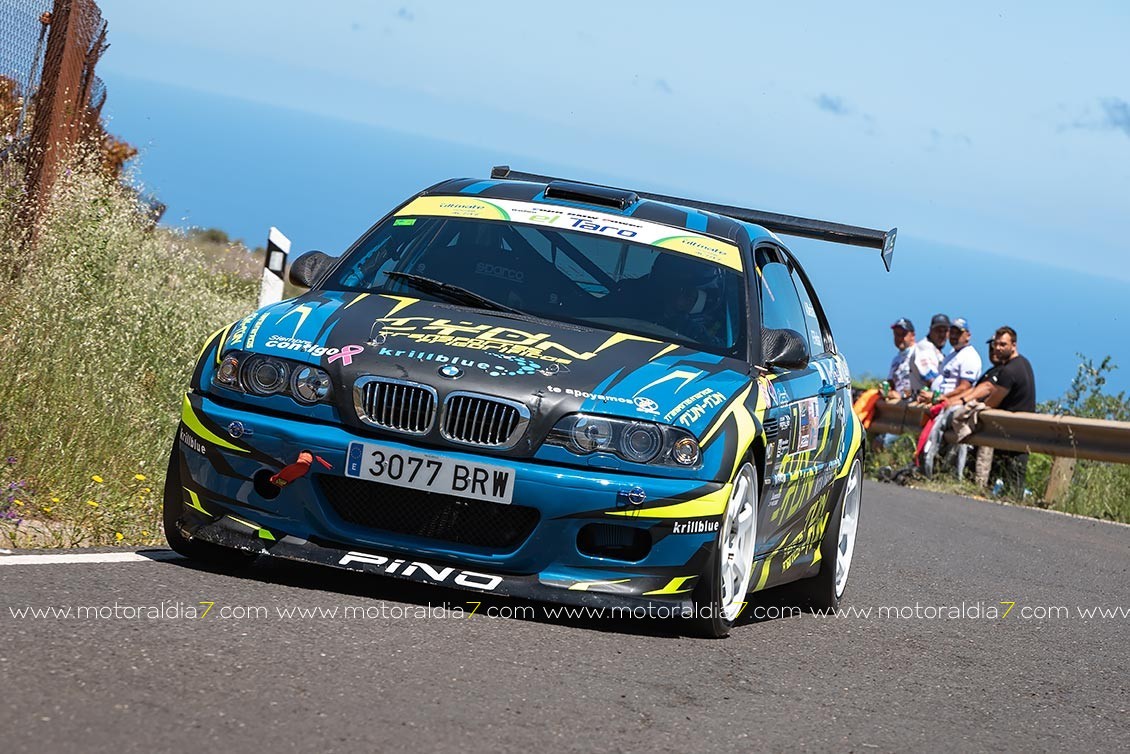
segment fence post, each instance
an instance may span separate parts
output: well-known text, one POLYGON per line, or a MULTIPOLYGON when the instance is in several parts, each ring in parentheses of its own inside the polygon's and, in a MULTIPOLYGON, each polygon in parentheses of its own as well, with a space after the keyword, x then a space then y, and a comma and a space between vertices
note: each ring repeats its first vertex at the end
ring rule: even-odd
POLYGON ((31 232, 33 243, 39 218, 58 173, 60 163, 70 147, 82 136, 85 104, 81 98, 89 89, 89 75, 86 69, 91 46, 99 32, 95 25, 98 11, 92 0, 55 0, 48 20, 49 28, 39 88, 35 97, 35 112, 30 137, 27 179, 27 194, 21 218, 31 232))
POLYGON ((1054 459, 1051 469, 1047 489, 1043 498, 1046 502, 1054 504, 1060 502, 1066 495, 1069 490, 1077 460, 1073 457, 1065 457, 1061 456, 1054 459))
POLYGON ((991 470, 993 455, 993 448, 986 446, 978 446, 977 449, 975 463, 975 483, 982 488, 988 487, 991 470))

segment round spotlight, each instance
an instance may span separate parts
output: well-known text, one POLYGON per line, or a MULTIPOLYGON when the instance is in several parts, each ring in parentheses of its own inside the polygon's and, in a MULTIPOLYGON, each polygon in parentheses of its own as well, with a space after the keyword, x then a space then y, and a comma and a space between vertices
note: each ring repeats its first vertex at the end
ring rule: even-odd
POLYGON ((698 444, 695 439, 688 437, 683 437, 675 442, 672 448, 672 457, 678 464, 686 466, 693 466, 698 462, 700 453, 698 444))
POLYGON ((321 401, 330 393, 330 377, 325 371, 319 368, 307 365, 296 368, 292 377, 291 390, 293 397, 303 403, 311 404, 321 401))

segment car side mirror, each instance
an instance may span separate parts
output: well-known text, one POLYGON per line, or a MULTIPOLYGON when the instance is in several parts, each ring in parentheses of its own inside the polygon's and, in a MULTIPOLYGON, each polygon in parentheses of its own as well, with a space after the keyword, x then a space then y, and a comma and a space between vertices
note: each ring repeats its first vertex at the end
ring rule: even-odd
POLYGON ((292 263, 289 274, 289 279, 292 284, 305 288, 313 288, 327 270, 333 261, 331 257, 320 251, 310 251, 300 256, 292 263))
POLYGON ((808 365, 810 357, 808 346, 803 336, 795 330, 766 328, 762 330, 762 354, 765 364, 770 367, 779 367, 789 369, 803 369, 808 365))

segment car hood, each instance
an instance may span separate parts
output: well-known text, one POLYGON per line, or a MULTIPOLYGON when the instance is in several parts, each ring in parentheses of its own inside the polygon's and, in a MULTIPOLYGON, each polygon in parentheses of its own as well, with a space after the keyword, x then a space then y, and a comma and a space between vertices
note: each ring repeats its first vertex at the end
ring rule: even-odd
POLYGON ((534 435, 543 437, 555 421, 565 414, 581 411, 654 421, 684 427, 700 438, 725 405, 751 382, 745 362, 633 334, 513 316, 402 296, 321 291, 266 307, 234 325, 225 346, 319 365, 330 373, 343 417, 354 419, 352 388, 357 378, 373 375, 426 384, 436 389, 441 401, 451 391, 469 391, 521 402, 530 409, 534 435))

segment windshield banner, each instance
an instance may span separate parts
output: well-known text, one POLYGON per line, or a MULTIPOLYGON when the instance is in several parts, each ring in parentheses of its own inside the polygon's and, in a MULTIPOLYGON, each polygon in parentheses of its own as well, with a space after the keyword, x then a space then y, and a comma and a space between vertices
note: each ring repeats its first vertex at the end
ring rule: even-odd
POLYGON ((741 271, 741 257, 738 246, 687 230, 630 218, 560 206, 495 199, 488 201, 482 199, 457 196, 425 196, 417 198, 396 213, 396 217, 433 216, 495 220, 551 227, 565 231, 575 231, 628 240, 691 256, 741 271))

